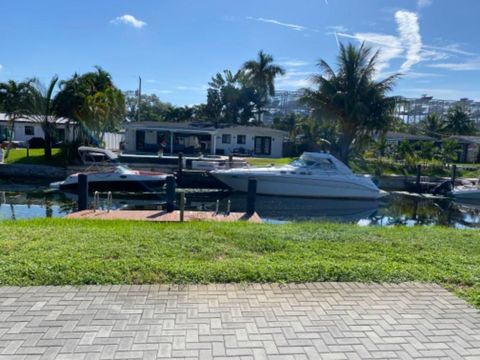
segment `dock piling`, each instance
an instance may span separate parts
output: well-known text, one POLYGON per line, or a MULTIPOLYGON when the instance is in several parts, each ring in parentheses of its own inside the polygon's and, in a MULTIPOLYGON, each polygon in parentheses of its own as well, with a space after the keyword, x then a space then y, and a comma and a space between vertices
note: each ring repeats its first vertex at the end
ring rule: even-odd
POLYGON ((421 165, 419 164, 416 169, 416 188, 418 193, 421 193, 421 165))
POLYGON ((229 154, 228 159, 228 168, 232 168, 233 166, 233 155, 231 154, 229 154))
POLYGON ((248 182, 247 204, 246 214, 250 216, 254 214, 255 212, 256 193, 257 191, 257 180, 255 179, 249 179, 248 182))
POLYGON ((217 198, 216 203, 215 215, 218 215, 219 211, 219 202, 220 202, 217 198))
POLYGON ((167 212, 173 212, 175 207, 175 195, 176 187, 175 178, 172 176, 167 176, 166 181, 166 208, 167 212))
POLYGON ((178 154, 178 175, 180 176, 182 175, 183 167, 183 154, 184 153, 180 152, 178 154))
POLYGON ((180 222, 184 222, 184 218, 185 202, 185 193, 182 191, 180 194, 180 222))
POLYGON ((88 207, 88 175, 86 174, 79 174, 78 177, 78 210, 81 211, 86 210, 88 207))
POLYGON ((455 182, 457 174, 457 166, 458 165, 454 164, 452 166, 452 173, 451 178, 452 186, 455 187, 455 182))

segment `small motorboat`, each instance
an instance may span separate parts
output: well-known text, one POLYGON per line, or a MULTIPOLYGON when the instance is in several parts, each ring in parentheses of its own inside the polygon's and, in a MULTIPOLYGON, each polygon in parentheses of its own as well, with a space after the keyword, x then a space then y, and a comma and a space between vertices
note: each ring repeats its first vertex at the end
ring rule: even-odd
POLYGON ((244 192, 248 190, 248 179, 257 179, 257 194, 300 197, 323 198, 373 199, 381 198, 383 194, 368 176, 355 175, 348 167, 329 153, 304 152, 301 157, 290 164, 280 167, 246 168, 241 168, 211 171, 212 175, 234 190, 244 192))
MULTIPOLYGON (((113 170, 86 172, 88 179, 89 191, 136 191, 151 192, 159 190, 165 184, 167 175, 162 173, 136 170, 132 170, 122 164, 113 170)), ((51 183, 50 187, 54 189, 69 191, 78 191, 78 172, 69 176, 62 181, 51 183)))
POLYGON ((480 202, 480 187, 476 186, 468 185, 459 185, 461 186, 456 186, 447 194, 450 196, 454 198, 455 200, 467 202, 480 202))

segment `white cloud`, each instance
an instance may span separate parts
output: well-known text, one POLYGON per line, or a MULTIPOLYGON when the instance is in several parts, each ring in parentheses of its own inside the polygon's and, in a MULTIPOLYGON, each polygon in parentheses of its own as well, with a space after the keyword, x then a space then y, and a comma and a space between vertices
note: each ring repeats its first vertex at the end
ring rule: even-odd
POLYGON ((302 60, 293 59, 289 60, 280 61, 280 65, 282 65, 286 67, 291 67, 295 68, 296 67, 300 67, 310 65, 310 63, 306 61, 302 60))
POLYGON ((0 63, 0 71, 1 71, 3 67, 0 63))
POLYGON ((406 60, 401 66, 401 71, 404 72, 408 71, 414 65, 418 63, 422 60, 420 53, 422 48, 422 40, 420 34, 420 28, 418 22, 418 17, 415 13, 402 10, 395 12, 395 17, 398 27, 401 44, 407 49, 406 60))
POLYGON ((110 23, 115 24, 123 24, 131 26, 135 28, 139 29, 147 25, 147 23, 141 20, 135 18, 133 15, 126 14, 121 16, 120 16, 110 21, 110 23))
POLYGON ((312 72, 292 70, 287 69, 286 74, 278 78, 275 82, 276 87, 282 89, 296 89, 310 86, 311 84, 309 78, 311 76, 312 72))
POLYGON ((182 91, 187 91, 202 92, 207 90, 208 88, 209 87, 205 85, 199 86, 184 86, 180 85, 182 86, 176 86, 176 89, 182 91))
POLYGON ((342 32, 344 33, 348 31, 348 30, 349 29, 342 25, 335 25, 331 26, 326 26, 327 34, 331 34, 337 32, 342 32))
POLYGON ((434 0, 417 0, 417 8, 421 9, 424 8, 428 7, 428 6, 432 5, 433 1, 434 0))
POLYGON ((461 63, 438 63, 427 65, 432 68, 445 69, 455 71, 471 71, 480 70, 480 59, 474 59, 461 63))
POLYGON ((252 20, 273 24, 289 28, 296 31, 302 31, 307 30, 307 28, 303 26, 295 24, 287 23, 282 22, 274 19, 268 19, 260 17, 259 18, 247 17, 247 19, 252 20))
POLYGON ((156 89, 151 89, 152 92, 160 94, 170 94, 174 92, 173 90, 156 89))

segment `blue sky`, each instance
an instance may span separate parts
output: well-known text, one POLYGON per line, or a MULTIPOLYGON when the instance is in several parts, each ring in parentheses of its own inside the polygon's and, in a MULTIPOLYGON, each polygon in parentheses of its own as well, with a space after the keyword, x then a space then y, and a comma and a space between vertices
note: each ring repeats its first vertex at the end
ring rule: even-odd
POLYGON ((480 0, 408 0, 400 1, 378 0, 158 0, 29 0, 17 0, 0 2, 0 81, 11 79, 20 80, 34 75, 47 82, 54 73, 65 79, 75 72, 90 71, 94 65, 100 65, 112 74, 116 84, 123 90, 136 89, 138 76, 143 76, 143 93, 156 93, 163 100, 181 105, 205 102, 207 84, 212 75, 224 69, 237 70, 244 61, 253 58, 260 49, 272 54, 287 71, 287 75, 277 81, 277 89, 294 89, 310 85, 306 79, 316 70, 315 64, 321 58, 334 65, 338 41, 358 43, 363 40, 381 51, 379 77, 399 71, 405 74, 394 91, 395 95, 416 96, 426 93, 437 98, 454 99, 465 97, 480 100, 480 49, 478 19, 480 12, 480 0))

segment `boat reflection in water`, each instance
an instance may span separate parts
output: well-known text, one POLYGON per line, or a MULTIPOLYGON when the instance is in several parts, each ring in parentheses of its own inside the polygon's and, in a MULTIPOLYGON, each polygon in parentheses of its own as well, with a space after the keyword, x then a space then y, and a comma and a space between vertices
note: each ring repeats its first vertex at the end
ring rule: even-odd
MULTIPOLYGON (((357 222, 363 219, 369 218, 377 212, 380 202, 375 200, 320 199, 256 195, 256 211, 264 221, 324 221, 347 222, 357 222)), ((246 207, 246 194, 234 193, 222 197, 214 196, 207 199, 203 198, 196 198, 195 195, 187 197, 187 206, 198 209, 216 210, 216 200, 220 201, 219 209, 222 213, 227 210, 229 200, 231 205, 231 211, 240 212, 245 211, 246 207)))

